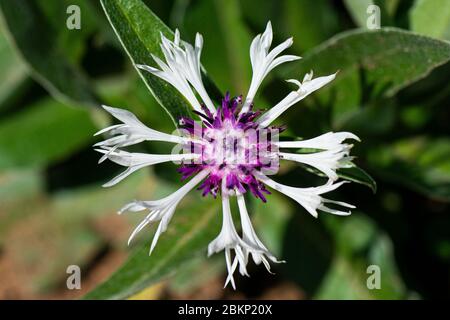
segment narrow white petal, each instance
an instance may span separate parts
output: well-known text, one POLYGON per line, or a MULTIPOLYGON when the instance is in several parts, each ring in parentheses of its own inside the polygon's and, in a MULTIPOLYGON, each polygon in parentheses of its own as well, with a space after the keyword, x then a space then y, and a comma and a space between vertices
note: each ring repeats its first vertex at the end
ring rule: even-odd
POLYGON ((335 79, 336 73, 328 76, 315 78, 315 79, 308 80, 301 83, 296 80, 289 80, 289 82, 293 82, 299 86, 298 90, 290 92, 287 96, 276 105, 269 110, 260 117, 257 121, 261 127, 266 127, 269 125, 284 112, 293 105, 297 103, 306 97, 313 92, 324 86, 330 82, 335 79))
POLYGON ((240 243, 240 239, 235 228, 232 218, 229 200, 228 196, 222 195, 222 228, 220 234, 209 244, 208 249, 208 256, 221 251, 227 248, 235 248, 240 243))
POLYGON ((178 204, 186 195, 192 189, 209 174, 209 170, 203 170, 175 192, 159 200, 149 201, 134 201, 124 206, 118 213, 122 213, 126 211, 137 212, 145 210, 149 210, 149 214, 144 219, 134 230, 129 238, 128 245, 136 235, 138 233, 146 226, 155 222, 160 221, 160 223, 153 239, 150 249, 150 255, 153 250, 161 234, 165 232, 178 204))
POLYGON ((266 258, 269 258, 272 262, 277 263, 281 263, 285 261, 278 261, 276 257, 270 252, 257 236, 252 224, 246 208, 244 196, 241 194, 237 194, 237 198, 242 228, 243 237, 243 241, 250 245, 250 247, 243 247, 243 252, 245 256, 244 261, 248 260, 248 255, 251 255, 256 265, 259 265, 262 261, 265 266, 268 272, 271 273, 270 265, 266 258), (256 248, 257 250, 251 249, 256 248))
MULTIPOLYGON (((142 65, 137 64, 136 67, 142 70, 144 70, 162 79, 170 84, 182 94, 188 101, 195 110, 201 112, 201 107, 194 93, 190 87, 186 79, 178 68, 161 68, 164 70, 159 70, 150 66, 142 65)), ((162 61, 161 60, 154 57, 155 61, 162 61)), ((160 62, 160 67, 162 66, 160 62)))
POLYGON ((290 55, 282 56, 278 57, 282 52, 292 45, 293 41, 291 37, 270 51, 270 47, 272 43, 273 37, 272 27, 270 21, 269 21, 263 34, 257 35, 252 42, 250 48, 250 57, 253 73, 251 83, 241 111, 241 114, 249 111, 250 106, 253 101, 257 91, 267 74, 274 68, 283 63, 296 60, 301 57, 290 55))
MULTIPOLYGON (((317 210, 320 210, 335 214, 351 214, 340 211, 331 209, 324 205, 325 202, 331 202, 331 200, 325 199, 320 196, 321 194, 333 191, 345 183, 344 181, 336 183, 334 183, 330 180, 324 185, 318 187, 304 188, 300 188, 287 186, 274 181, 260 173, 256 173, 257 177, 264 183, 270 187, 286 195, 294 200, 307 210, 312 215, 317 218, 318 214, 317 210)), ((346 208, 351 205, 346 204, 346 208)), ((332 203, 339 204, 337 201, 332 203)))
POLYGON ((328 132, 317 137, 310 139, 298 141, 284 141, 276 143, 279 148, 307 148, 329 150, 335 149, 341 147, 341 144, 344 140, 349 139, 360 141, 360 139, 355 135, 349 132, 328 132))
POLYGON ((160 155, 156 154, 134 153, 127 152, 122 150, 96 149, 96 151, 102 153, 110 160, 120 165, 129 167, 126 170, 102 186, 109 187, 114 185, 121 181, 132 173, 144 167, 161 163, 171 161, 183 161, 195 159, 200 156, 196 154, 170 154, 160 155))
POLYGON ((245 202, 244 196, 242 194, 238 194, 237 197, 238 205, 239 209, 242 228, 243 234, 243 240, 255 245, 265 251, 267 251, 267 249, 263 243, 259 240, 253 227, 246 207, 245 202))
POLYGON ((175 143, 184 143, 188 140, 184 137, 168 134, 149 128, 142 123, 134 114, 127 110, 107 106, 103 105, 102 107, 114 117, 123 122, 124 124, 114 125, 99 131, 97 134, 108 133, 112 135, 118 134, 118 136, 111 138, 95 144, 95 146, 112 146, 116 145, 121 147, 130 145, 141 142, 145 140, 150 141, 159 141, 175 143))
POLYGON ((339 148, 341 149, 328 150, 314 153, 302 154, 296 154, 280 152, 279 155, 281 159, 293 161, 309 165, 309 166, 313 167, 327 175, 331 180, 337 180, 338 178, 336 171, 338 169, 346 166, 345 163, 348 157, 349 149, 347 148, 339 148))
POLYGON ((189 101, 195 110, 201 112, 201 107, 191 87, 192 86, 199 95, 206 106, 211 112, 217 111, 212 101, 206 91, 202 82, 200 58, 203 45, 203 39, 200 34, 196 34, 195 47, 188 43, 181 41, 179 31, 176 29, 174 41, 171 41, 161 34, 161 49, 164 55, 166 61, 164 62, 157 57, 154 57, 155 62, 157 63, 161 70, 151 67, 143 65, 135 65, 139 68, 147 71, 159 77, 172 85, 189 101))

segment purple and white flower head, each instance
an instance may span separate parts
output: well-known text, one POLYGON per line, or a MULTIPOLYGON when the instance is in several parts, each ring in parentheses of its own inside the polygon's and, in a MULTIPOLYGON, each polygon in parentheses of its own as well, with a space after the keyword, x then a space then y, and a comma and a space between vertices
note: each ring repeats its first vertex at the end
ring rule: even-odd
POLYGON ((152 252, 160 235, 166 230, 178 204, 187 193, 196 187, 205 195, 221 196, 223 224, 219 235, 208 245, 208 256, 221 251, 225 251, 228 276, 225 285, 229 283, 235 288, 233 275, 237 268, 242 275, 248 275, 246 268, 250 256, 256 264, 263 263, 270 273, 270 262, 280 262, 259 239, 252 225, 243 196, 248 192, 265 203, 270 192, 266 187, 280 191, 297 202, 316 218, 321 211, 339 215, 350 215, 351 204, 325 199, 322 195, 340 187, 345 181, 338 182, 337 169, 351 166, 350 150, 353 145, 343 142, 348 139, 359 140, 354 134, 347 132, 328 132, 312 139, 293 141, 278 141, 278 135, 284 128, 271 125, 273 121, 289 108, 313 92, 335 79, 335 74, 314 78, 312 72, 305 75, 302 82, 293 79, 287 80, 298 87, 266 112, 254 109, 253 101, 257 91, 266 75, 273 69, 283 63, 301 58, 293 55, 280 55, 293 44, 292 37, 272 49, 272 29, 270 21, 264 32, 254 38, 250 48, 250 57, 253 73, 249 90, 244 100, 241 96, 231 97, 228 92, 219 105, 214 104, 202 84, 200 58, 203 42, 202 36, 197 33, 194 46, 182 41, 177 29, 173 41, 161 35, 161 47, 165 60, 152 56, 159 68, 142 65, 135 66, 166 81, 178 90, 191 105, 198 119, 183 117, 179 119, 179 130, 177 134, 167 134, 149 128, 137 119, 135 115, 125 110, 104 106, 105 110, 123 123, 100 130, 97 134, 108 133, 111 137, 95 145, 102 155, 100 162, 107 159, 128 168, 103 186, 114 185, 138 169, 154 164, 171 161, 180 164, 178 170, 187 183, 175 192, 162 199, 154 201, 134 201, 124 206, 118 213, 148 211, 147 215, 130 236, 130 240, 147 225, 160 222, 149 251, 152 252), (307 188, 292 187, 281 184, 267 177, 277 172, 280 160, 290 160, 312 167, 327 176, 328 180, 324 185, 307 188), (151 154, 126 152, 122 148, 145 141, 162 141, 177 144, 172 154, 151 154), (233 198, 237 199, 242 233, 238 233, 232 218, 230 202, 233 198), (279 150, 296 150, 296 154, 279 150), (300 152, 308 148, 308 153, 300 152))

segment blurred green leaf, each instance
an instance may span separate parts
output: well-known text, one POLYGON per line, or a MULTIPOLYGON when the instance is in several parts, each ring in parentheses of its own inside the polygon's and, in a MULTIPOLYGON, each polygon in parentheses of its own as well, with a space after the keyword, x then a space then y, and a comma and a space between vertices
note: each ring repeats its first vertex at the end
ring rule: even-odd
MULTIPOLYGON (((368 187, 376 194, 377 189, 377 185, 375 180, 365 171, 356 165, 354 163, 353 166, 349 168, 341 168, 337 170, 337 175, 338 173, 339 178, 346 180, 364 185, 368 187)), ((306 165, 297 164, 306 170, 315 174, 322 177, 327 177, 324 173, 316 169, 306 165)))
POLYGON ((444 201, 450 201, 450 140, 447 138, 436 138, 417 137, 404 139, 389 145, 383 145, 370 150, 368 157, 372 172, 377 174, 389 181, 400 184, 422 193, 430 197, 444 201))
MULTIPOLYGON (((100 224, 114 220, 112 213, 131 198, 138 196, 146 196, 155 189, 155 180, 143 171, 134 174, 114 188, 101 188, 97 185, 59 192, 51 195, 46 194, 43 185, 44 176, 40 171, 28 169, 0 176, 0 195, 2 199, 0 206, 0 245, 8 244, 9 256, 29 272, 19 272, 26 280, 33 291, 42 293, 59 289, 60 284, 65 282, 67 266, 75 264, 81 266, 83 270, 88 269, 94 259, 106 247, 115 250, 122 247, 127 236, 126 232, 115 233, 113 239, 108 238, 108 227, 100 224)), ((131 216, 124 216, 118 229, 123 231, 127 229, 129 220, 136 220, 131 216)))
POLYGON ((376 265, 380 267, 381 275, 381 289, 371 291, 375 298, 380 299, 404 299, 406 295, 406 289, 397 267, 394 254, 394 248, 391 240, 385 233, 379 233, 371 245, 368 254, 368 262, 372 265, 376 265))
POLYGON ((202 199, 202 201, 195 201, 189 205, 178 208, 167 232, 160 237, 158 244, 151 256, 148 255, 150 245, 146 244, 138 246, 118 271, 112 275, 110 279, 86 295, 85 299, 121 299, 126 298, 142 290, 152 284, 171 275, 178 268, 182 267, 189 260, 201 254, 206 254, 205 249, 208 243, 217 235, 220 221, 217 217, 220 206, 212 199, 202 199))
POLYGON ((362 184, 370 188, 375 193, 377 189, 376 181, 366 172, 362 169, 355 165, 350 168, 342 168, 337 171, 338 176, 342 179, 362 184))
POLYGON ((3 16, 3 20, 10 38, 26 63, 35 79, 39 82, 53 95, 64 102, 79 102, 90 105, 98 104, 97 100, 86 77, 74 60, 82 54, 82 43, 90 30, 88 22, 88 13, 92 12, 89 7, 89 2, 83 1, 55 1, 21 0, 16 1, 0 0, 0 8, 3 16), (82 30, 69 30, 66 26, 66 20, 69 16, 65 11, 70 4, 78 4, 82 9, 82 30), (38 36, 29 36, 33 34, 38 36))
POLYGON ((191 3, 187 10, 184 23, 184 27, 193 36, 196 32, 200 32, 204 37, 205 46, 202 55, 202 60, 205 67, 221 88, 230 91, 231 95, 245 94, 250 83, 251 77, 249 50, 251 39, 250 33, 243 21, 241 10, 238 1, 232 0, 214 0, 212 1, 203 1, 191 3), (218 19, 203 19, 208 15, 214 15, 218 19))
POLYGON ((335 241, 334 257, 326 275, 323 279, 315 298, 322 299, 401 299, 406 296, 405 286, 399 275, 393 253, 392 243, 388 236, 376 226, 375 222, 359 212, 354 212, 351 216, 344 219, 334 216, 326 216, 325 222, 335 241), (367 272, 367 268, 372 265, 378 266, 380 271, 380 289, 368 289, 367 284, 367 279, 372 274, 367 272))
POLYGON ((369 16, 367 12, 367 10, 369 6, 374 4, 374 0, 344 0, 344 3, 348 10, 353 20, 357 26, 361 27, 366 28, 367 22, 367 20, 369 16))
POLYGON ((15 93, 15 92, 25 80, 27 78, 26 67, 14 52, 8 43, 6 38, 4 34, 3 28, 0 27, 0 70, 3 70, 0 74, 0 110, 3 109, 3 105, 6 100, 15 93))
POLYGON ((356 25, 363 28, 367 28, 367 22, 372 20, 373 15, 379 13, 380 25, 384 27, 392 25, 391 17, 393 16, 399 4, 400 0, 344 0, 344 3, 351 16, 353 20, 356 25), (374 5, 377 7, 369 7, 374 5))
POLYGON ((338 31, 338 17, 332 2, 325 0, 312 1, 308 0, 287 0, 282 2, 281 19, 277 20, 274 26, 278 30, 277 24, 284 24, 285 34, 293 37, 294 41, 293 47, 299 52, 310 49, 324 41, 338 31))
POLYGON ((87 110, 70 107, 61 104, 51 99, 47 99, 31 106, 26 110, 5 119, 0 122, 0 169, 31 166, 35 167, 47 164, 53 161, 58 160, 92 141, 92 136, 96 129, 87 110))
MULTIPOLYGON (((160 41, 161 33, 170 38, 173 38, 173 34, 169 28, 140 0, 102 0, 101 2, 110 22, 123 46, 133 63, 156 66, 150 54, 162 57, 162 53, 160 47, 160 41)), ((176 89, 166 82, 147 72, 137 69, 149 89, 160 104, 169 114, 176 125, 179 117, 193 114, 191 111, 192 108, 186 100, 176 89)), ((217 90, 210 80, 205 76, 204 80, 206 89, 215 92, 211 98, 217 97, 217 90)))
MULTIPOLYGON (((343 81, 348 82, 348 77, 354 77, 356 72, 360 73, 360 76, 371 90, 371 97, 382 96, 392 96, 401 89, 426 76, 435 68, 450 60, 450 43, 422 36, 396 28, 384 28, 376 31, 355 30, 342 33, 330 39, 306 54, 297 68, 287 71, 285 77, 293 77, 298 78, 313 69, 316 75, 324 75, 340 71, 335 81, 321 92, 322 101, 330 103, 334 99, 334 95, 330 95, 330 91, 336 94, 338 88, 345 91, 359 90, 354 80, 352 87, 338 86, 343 81)), ((356 99, 352 99, 352 103, 356 103, 356 99)))
POLYGON ((7 202, 12 202, 32 196, 36 195, 41 191, 43 184, 43 180, 40 174, 36 170, 32 169, 26 169, 24 170, 10 170, 0 175, 0 196, 3 204, 7 202))
POLYGON ((410 19, 411 30, 428 36, 443 39, 449 39, 450 31, 450 1, 444 0, 416 0, 409 13, 410 19))
POLYGON ((252 222, 255 228, 261 236, 261 239, 271 253, 272 251, 280 260, 284 260, 281 256, 283 247, 283 237, 284 239, 286 229, 292 215, 292 207, 290 207, 284 196, 276 193, 272 193, 266 204, 259 199, 250 198, 251 202, 250 201, 251 206, 249 211, 252 215, 251 216, 252 222))

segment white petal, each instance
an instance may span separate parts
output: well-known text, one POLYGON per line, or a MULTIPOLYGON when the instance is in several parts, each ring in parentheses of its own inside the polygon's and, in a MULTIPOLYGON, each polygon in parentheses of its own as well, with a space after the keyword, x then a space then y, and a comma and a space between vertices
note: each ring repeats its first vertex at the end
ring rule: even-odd
POLYGON ((328 76, 315 78, 316 79, 309 80, 309 75, 304 82, 300 84, 300 82, 294 79, 288 80, 288 81, 296 84, 299 86, 298 90, 290 92, 287 96, 276 105, 269 110, 260 117, 257 121, 261 127, 266 127, 290 107, 300 101, 313 92, 329 83, 334 79, 336 74, 333 74, 328 76))
MULTIPOLYGON (((332 191, 336 189, 346 182, 345 181, 334 183, 330 180, 324 185, 318 187, 304 188, 291 187, 276 182, 264 175, 256 172, 257 178, 270 187, 286 195, 294 200, 307 210, 313 217, 318 217, 317 209, 334 214, 345 215, 351 214, 348 212, 331 209, 325 206, 324 203, 328 202, 340 205, 343 203, 336 202, 332 202, 332 200, 325 199, 320 196, 321 194, 332 191)), ((350 204, 343 205, 350 208, 350 204)))
POLYGON ((149 201, 134 201, 124 206, 119 212, 120 214, 126 211, 137 212, 145 210, 149 210, 149 213, 141 223, 135 228, 128 241, 128 245, 135 236, 138 233, 146 226, 157 221, 161 221, 156 232, 151 245, 150 254, 153 250, 161 233, 165 231, 174 213, 177 206, 184 196, 205 178, 209 174, 209 170, 202 171, 190 180, 178 190, 168 196, 159 200, 149 201))
MULTIPOLYGON (((187 81, 180 71, 176 68, 172 69, 168 67, 162 68, 164 70, 159 70, 155 68, 145 65, 137 64, 136 67, 142 70, 144 70, 162 79, 170 84, 182 94, 188 101, 195 110, 201 112, 201 106, 194 94, 187 81)), ((158 60, 155 56, 154 61, 158 60)))
POLYGON ((279 148, 307 148, 329 150, 338 149, 342 147, 342 142, 347 139, 353 139, 359 141, 361 140, 355 135, 349 132, 329 132, 316 137, 311 139, 298 141, 284 141, 276 143, 279 148))
POLYGON ((292 45, 293 41, 291 37, 277 46, 271 51, 269 51, 272 43, 273 35, 271 23, 269 21, 263 34, 257 35, 252 42, 250 48, 250 57, 253 74, 249 90, 240 113, 244 113, 248 111, 252 102, 253 102, 255 95, 263 80, 272 69, 283 63, 299 59, 300 57, 288 55, 277 57, 280 54, 285 50, 292 45))
POLYGON ((112 135, 118 134, 118 136, 102 141, 93 146, 117 146, 122 147, 127 146, 141 142, 145 140, 150 141, 160 141, 176 143, 185 143, 188 138, 168 134, 151 129, 146 126, 140 121, 137 118, 134 114, 126 110, 102 105, 102 107, 117 119, 123 122, 123 124, 114 125, 99 131, 96 134, 108 133, 112 135))
POLYGON ((328 150, 314 153, 303 154, 299 154, 285 153, 281 152, 279 153, 280 159, 295 161, 301 163, 306 164, 317 169, 327 175, 330 179, 335 180, 339 179, 336 173, 336 169, 342 168, 347 166, 347 162, 351 159, 348 156, 349 148, 343 148, 339 149, 328 150))
POLYGON ((228 196, 222 195, 222 228, 220 234, 209 244, 208 249, 208 256, 221 251, 227 248, 233 248, 239 245, 241 241, 238 235, 233 222, 231 212, 229 200, 228 196))
POLYGON ((201 155, 193 154, 166 154, 160 155, 156 154, 134 153, 127 152, 122 150, 111 150, 107 148, 103 149, 96 149, 96 151, 102 153, 110 160, 120 165, 129 167, 126 170, 107 183, 102 186, 109 187, 116 184, 125 178, 132 173, 144 167, 164 162, 173 161, 183 161, 195 159, 201 155))
POLYGON ((241 222, 243 235, 243 241, 250 245, 250 247, 243 247, 245 258, 246 261, 250 253, 255 263, 255 264, 259 265, 262 261, 267 269, 271 274, 270 265, 268 261, 267 262, 266 256, 273 262, 278 263, 285 262, 283 261, 278 261, 274 255, 269 252, 265 245, 261 242, 256 233, 253 227, 249 216, 246 208, 244 196, 241 194, 237 194, 237 198, 240 215, 241 222), (257 250, 252 250, 252 248, 257 248, 257 250))
POLYGON ((242 228, 243 234, 243 240, 255 246, 260 248, 265 251, 268 251, 264 244, 259 240, 253 227, 245 204, 245 200, 243 194, 238 194, 237 197, 238 205, 239 209, 242 228))
POLYGON ((180 40, 179 30, 175 31, 175 41, 171 41, 161 34, 161 48, 166 60, 165 63, 157 57, 153 57, 155 61, 162 70, 143 65, 135 65, 139 68, 147 71, 159 77, 174 86, 191 104, 195 110, 202 112, 201 107, 194 93, 191 88, 191 86, 195 89, 208 109, 212 112, 217 111, 213 103, 206 91, 202 82, 200 58, 203 45, 203 39, 200 34, 196 34, 195 47, 190 44, 180 40), (180 46, 183 45, 184 49, 180 46))

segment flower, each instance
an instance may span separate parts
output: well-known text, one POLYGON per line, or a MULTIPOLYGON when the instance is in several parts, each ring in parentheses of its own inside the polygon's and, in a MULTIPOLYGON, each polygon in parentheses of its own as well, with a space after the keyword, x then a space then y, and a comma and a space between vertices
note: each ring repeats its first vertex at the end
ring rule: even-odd
POLYGON ((161 35, 161 47, 165 61, 153 56, 158 68, 142 65, 135 66, 164 80, 177 89, 191 105, 199 120, 183 117, 179 119, 180 132, 173 134, 167 134, 148 128, 129 111, 105 106, 105 110, 122 122, 102 130, 97 134, 107 134, 111 137, 95 145, 102 156, 99 163, 107 159, 128 168, 103 186, 112 186, 140 168, 163 162, 171 161, 180 163, 178 170, 182 176, 182 180, 190 179, 184 186, 162 199, 154 201, 134 201, 124 206, 118 213, 129 211, 135 212, 148 211, 147 215, 130 236, 129 241, 148 224, 159 223, 151 245, 150 254, 154 249, 159 237, 167 228, 177 206, 186 194, 197 186, 204 196, 210 194, 214 197, 220 195, 222 203, 222 229, 218 236, 208 245, 208 256, 224 250, 228 274, 225 285, 229 283, 235 288, 234 273, 237 268, 242 275, 248 275, 246 268, 250 256, 256 264, 262 263, 270 273, 270 262, 281 263, 266 247, 258 237, 252 225, 245 203, 244 195, 248 192, 265 203, 270 192, 266 187, 279 191, 297 202, 314 217, 318 217, 318 211, 339 215, 348 215, 354 206, 322 197, 322 195, 340 187, 345 181, 338 182, 337 169, 352 166, 350 152, 352 145, 345 142, 350 139, 359 141, 357 136, 348 132, 329 132, 311 139, 294 141, 278 141, 278 135, 285 129, 271 124, 287 109, 333 80, 337 74, 314 78, 312 72, 305 75, 302 82, 292 79, 287 81, 298 87, 265 113, 254 109, 253 101, 257 91, 267 74, 282 63, 296 60, 301 58, 293 55, 280 55, 293 44, 292 37, 272 49, 272 29, 270 21, 264 32, 254 38, 250 48, 250 57, 253 74, 249 90, 243 101, 242 96, 232 97, 227 92, 220 105, 215 105, 208 95, 202 83, 200 57, 203 44, 202 36, 197 33, 194 46, 182 41, 177 29, 173 41, 161 35), (290 160, 313 168, 329 178, 324 185, 307 188, 292 187, 281 184, 267 177, 276 173, 280 160, 290 160), (131 153, 121 149, 143 141, 164 141, 181 146, 182 153, 162 154, 131 153), (234 198, 238 201, 242 234, 235 229, 229 202, 234 198), (279 150, 295 150, 295 153, 279 150))

